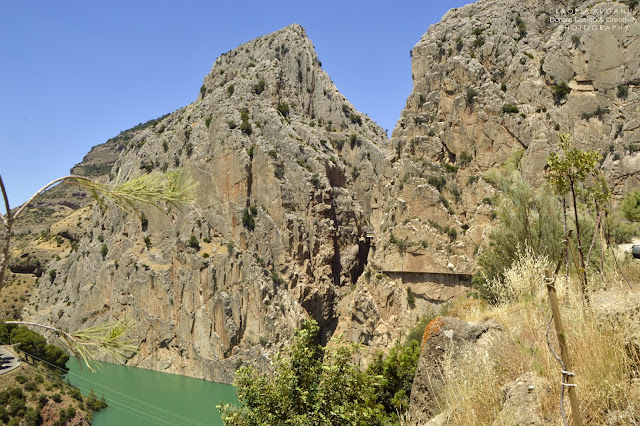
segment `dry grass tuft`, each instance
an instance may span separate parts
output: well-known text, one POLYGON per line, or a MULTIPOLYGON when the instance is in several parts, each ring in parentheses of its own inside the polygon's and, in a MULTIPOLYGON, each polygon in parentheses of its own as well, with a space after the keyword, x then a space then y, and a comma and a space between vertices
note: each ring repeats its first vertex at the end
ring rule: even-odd
MULTIPOLYGON (((549 350, 545 338, 550 311, 543 276, 544 269, 550 267, 544 259, 537 259, 525 250, 506 275, 501 288, 497 288, 501 304, 492 306, 469 299, 459 301, 449 309, 448 314, 469 321, 495 320, 503 326, 502 336, 498 342, 483 353, 447 365, 445 372, 447 388, 440 405, 450 411, 447 424, 490 424, 494 422, 502 406, 501 389, 524 373, 531 371, 542 379, 545 389, 538 389, 539 414, 546 424, 562 424, 559 407, 561 368, 549 350)), ((630 318, 639 313, 637 308, 621 316, 619 311, 614 317, 597 307, 587 308, 583 305, 576 278, 571 278, 569 282, 558 280, 562 319, 564 323, 572 365, 571 370, 576 374, 577 390, 584 424, 640 424, 640 359, 637 346, 628 345, 629 327, 637 326, 636 335, 640 335, 640 318, 630 318)), ((625 298, 635 297, 640 305, 640 291, 630 292, 625 283, 609 279, 606 284, 609 291, 625 291, 625 298)), ((549 334, 555 352, 560 353, 552 324, 549 334)), ((627 272, 640 272, 640 268, 626 263, 627 272)), ((570 413, 568 397, 565 392, 565 412, 570 413)))

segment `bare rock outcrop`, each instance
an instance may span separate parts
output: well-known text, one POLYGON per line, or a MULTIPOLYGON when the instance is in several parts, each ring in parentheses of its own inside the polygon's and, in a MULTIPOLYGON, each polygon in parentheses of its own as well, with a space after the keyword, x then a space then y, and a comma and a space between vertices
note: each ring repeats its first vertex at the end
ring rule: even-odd
POLYGON ((454 369, 456 361, 465 357, 480 356, 500 335, 500 326, 496 322, 476 323, 469 323, 453 317, 437 317, 428 324, 423 339, 422 348, 411 392, 409 415, 412 424, 421 425, 442 412, 439 402, 439 397, 445 390, 447 378, 447 371, 454 369))

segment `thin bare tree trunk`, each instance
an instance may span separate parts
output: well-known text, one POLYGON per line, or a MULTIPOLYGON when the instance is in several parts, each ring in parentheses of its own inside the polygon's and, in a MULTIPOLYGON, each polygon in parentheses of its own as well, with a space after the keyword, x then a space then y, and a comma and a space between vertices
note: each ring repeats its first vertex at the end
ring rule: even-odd
POLYGON ((571 190, 573 202, 574 214, 576 230, 576 235, 578 247, 579 259, 580 263, 579 268, 579 276, 581 275, 582 278, 581 283, 582 291, 584 300, 587 306, 589 306, 589 297, 587 291, 588 283, 584 258, 582 245, 581 240, 580 230, 578 216, 578 210, 576 198, 574 182, 571 180, 571 190))

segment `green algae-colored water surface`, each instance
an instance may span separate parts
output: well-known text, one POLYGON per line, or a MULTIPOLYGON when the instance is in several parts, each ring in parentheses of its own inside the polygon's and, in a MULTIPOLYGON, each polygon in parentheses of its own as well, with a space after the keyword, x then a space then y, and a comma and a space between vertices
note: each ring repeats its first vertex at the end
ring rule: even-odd
POLYGON ((104 396, 109 404, 108 408, 94 415, 92 426, 132 426, 161 425, 188 426, 223 425, 220 414, 216 406, 222 402, 237 403, 237 395, 234 387, 229 385, 143 369, 105 363, 100 363, 96 373, 92 373, 83 365, 81 369, 77 360, 73 358, 66 364, 70 370, 66 377, 86 395, 92 388, 98 397, 104 396))

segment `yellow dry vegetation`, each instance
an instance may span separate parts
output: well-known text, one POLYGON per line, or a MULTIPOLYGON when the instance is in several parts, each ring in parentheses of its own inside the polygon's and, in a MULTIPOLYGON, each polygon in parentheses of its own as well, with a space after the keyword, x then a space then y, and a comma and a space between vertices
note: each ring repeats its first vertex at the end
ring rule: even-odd
MULTIPOLYGON (((454 365, 445 363, 446 391, 440 402, 442 410, 449 412, 447 424, 493 424, 502 408, 504 395, 503 389, 526 372, 532 372, 546 384, 537 390, 539 414, 546 424, 562 424, 559 406, 561 374, 561 366, 548 348, 545 335, 548 329, 550 313, 543 271, 551 266, 543 259, 535 259, 530 253, 522 256, 507 274, 502 285, 506 287, 499 305, 493 306, 472 297, 458 300, 446 313, 467 321, 497 321, 502 327, 502 337, 481 356, 457 361, 454 365)), ((560 300, 560 308, 577 388, 577 392, 584 424, 636 424, 640 419, 640 346, 630 336, 640 335, 640 285, 630 290, 619 274, 611 272, 608 277, 592 295, 592 306, 586 307, 579 292, 578 279, 572 275, 568 281, 557 278, 560 300), (612 311, 597 301, 609 299, 612 295, 627 301, 629 308, 612 311)), ((637 284, 640 280, 640 266, 627 259, 624 266, 627 277, 637 284)), ((549 337, 555 352, 560 354, 554 328, 551 322, 549 337)), ((565 410, 570 419, 569 399, 565 391, 565 410)), ((599 281, 599 277, 593 277, 592 283, 599 281)))

